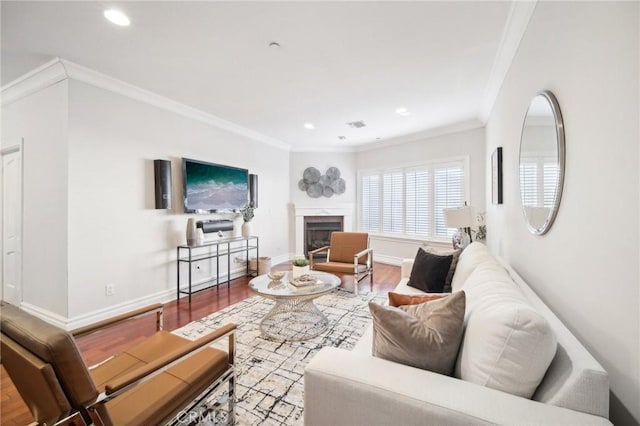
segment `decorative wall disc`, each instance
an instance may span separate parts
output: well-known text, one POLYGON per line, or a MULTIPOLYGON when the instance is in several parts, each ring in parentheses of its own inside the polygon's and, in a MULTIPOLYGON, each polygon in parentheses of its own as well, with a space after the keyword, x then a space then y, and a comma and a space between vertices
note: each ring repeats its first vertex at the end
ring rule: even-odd
POLYGON ((331 197, 335 194, 340 195, 344 193, 346 189, 346 183, 344 179, 340 177, 341 174, 339 169, 335 167, 329 167, 323 176, 318 169, 314 167, 307 167, 303 173, 303 177, 298 183, 298 188, 302 191, 306 191, 308 196, 312 198, 318 198, 322 196, 327 197, 331 197))
POLYGON ((306 192, 312 198, 318 198, 322 196, 323 194, 323 186, 318 183, 315 183, 310 185, 306 192))
POLYGON ((304 170, 303 175, 303 179, 306 183, 311 184, 316 183, 320 180, 321 175, 320 171, 314 167, 309 167, 304 170))

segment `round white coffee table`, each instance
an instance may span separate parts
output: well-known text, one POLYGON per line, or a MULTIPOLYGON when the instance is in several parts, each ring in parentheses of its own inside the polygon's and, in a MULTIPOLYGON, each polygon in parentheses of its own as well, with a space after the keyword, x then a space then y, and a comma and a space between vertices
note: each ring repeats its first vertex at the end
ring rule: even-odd
POLYGON ((261 296, 275 301, 274 307, 265 315, 260 324, 260 329, 264 335, 275 340, 289 340, 296 341, 310 339, 324 332, 328 326, 328 319, 313 303, 314 299, 330 292, 341 284, 341 280, 333 274, 312 271, 308 274, 317 279, 313 285, 295 286, 290 283, 292 273, 288 271, 280 281, 273 281, 266 275, 260 275, 249 282, 250 289, 261 296))

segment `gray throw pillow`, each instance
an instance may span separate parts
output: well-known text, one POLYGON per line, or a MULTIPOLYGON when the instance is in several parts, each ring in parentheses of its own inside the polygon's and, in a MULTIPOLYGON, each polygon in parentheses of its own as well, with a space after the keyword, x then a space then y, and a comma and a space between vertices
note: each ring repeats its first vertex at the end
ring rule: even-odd
POLYGON ((452 375, 463 333, 463 324, 465 312, 466 299, 464 291, 459 291, 440 299, 415 305, 396 307, 385 306, 370 302, 369 306, 373 319, 374 328, 373 339, 373 356, 399 363, 447 375, 452 375))
POLYGON ((428 293, 440 293, 444 292, 444 287, 453 257, 452 255, 447 255, 443 256, 438 254, 430 253, 420 248, 418 248, 407 285, 418 289, 428 293))
POLYGON ((441 255, 451 255, 452 259, 449 270, 445 279, 445 283, 443 289, 443 293, 451 293, 452 289, 451 285, 460 254, 462 250, 461 249, 451 250, 438 250, 427 245, 424 249, 426 252, 441 255))

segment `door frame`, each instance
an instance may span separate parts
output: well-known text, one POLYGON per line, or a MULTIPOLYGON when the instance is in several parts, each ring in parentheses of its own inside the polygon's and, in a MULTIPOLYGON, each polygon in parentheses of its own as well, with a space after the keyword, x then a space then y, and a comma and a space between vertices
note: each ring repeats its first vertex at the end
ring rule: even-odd
MULTIPOLYGON (((4 148, 0 149, 0 179, 0 189, 3 189, 2 193, 4 194, 4 156, 12 154, 19 153, 20 165, 20 199, 19 212, 20 216, 19 243, 19 277, 18 300, 18 306, 22 303, 23 297, 23 228, 24 196, 24 161, 23 138, 20 138, 15 141, 11 141, 3 144, 4 148)), ((0 299, 4 300, 4 220, 4 196, 0 194, 0 248, 2 251, 0 258, 0 299)))

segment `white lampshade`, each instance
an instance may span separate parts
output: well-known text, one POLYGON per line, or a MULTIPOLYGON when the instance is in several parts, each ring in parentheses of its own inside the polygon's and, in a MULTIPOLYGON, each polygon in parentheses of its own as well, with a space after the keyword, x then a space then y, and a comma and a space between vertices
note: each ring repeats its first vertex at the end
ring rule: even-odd
POLYGON ((443 209, 445 217, 446 225, 449 228, 465 228, 473 226, 473 220, 472 211, 470 206, 463 206, 463 207, 443 209))

